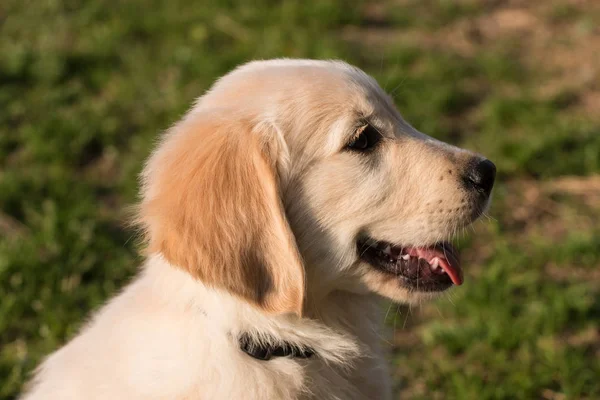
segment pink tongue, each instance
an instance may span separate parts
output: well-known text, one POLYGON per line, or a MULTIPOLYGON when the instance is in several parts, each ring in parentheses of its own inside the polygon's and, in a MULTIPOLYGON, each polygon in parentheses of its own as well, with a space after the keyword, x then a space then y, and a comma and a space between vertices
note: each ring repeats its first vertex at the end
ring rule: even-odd
POLYGON ((461 285, 463 281, 462 272, 457 254, 453 247, 449 244, 446 244, 433 247, 409 247, 404 249, 405 252, 411 256, 425 259, 430 263, 435 257, 439 258, 439 265, 449 276, 455 285, 461 285))

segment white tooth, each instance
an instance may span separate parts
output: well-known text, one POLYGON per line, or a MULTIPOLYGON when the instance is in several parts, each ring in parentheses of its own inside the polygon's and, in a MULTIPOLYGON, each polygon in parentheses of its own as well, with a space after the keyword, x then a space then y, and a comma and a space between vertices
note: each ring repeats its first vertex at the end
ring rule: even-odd
POLYGON ((408 261, 410 259, 410 255, 408 254, 404 254, 406 255, 401 256, 402 259, 408 261))
POLYGON ((430 265, 431 270, 435 271, 435 270, 439 268, 439 259, 440 258, 436 257, 431 260, 430 265))

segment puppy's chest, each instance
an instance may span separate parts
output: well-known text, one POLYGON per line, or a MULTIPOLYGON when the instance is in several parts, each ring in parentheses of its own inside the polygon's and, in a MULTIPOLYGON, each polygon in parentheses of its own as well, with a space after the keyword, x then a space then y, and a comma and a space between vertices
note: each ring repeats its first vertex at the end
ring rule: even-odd
POLYGON ((256 358, 263 353, 257 352, 249 352, 239 348, 232 348, 233 353, 227 358, 233 361, 229 371, 223 371, 225 380, 215 387, 226 390, 213 398, 244 399, 292 399, 296 400, 329 399, 345 399, 349 400, 378 399, 384 400, 390 398, 389 374, 385 357, 380 347, 368 342, 361 342, 360 347, 366 351, 364 355, 351 359, 342 358, 332 362, 331 352, 335 349, 315 349, 315 354, 308 357, 296 354, 281 356, 275 355, 266 359, 256 358), (326 358, 322 351, 330 351, 326 358), (331 361, 324 361, 327 357, 331 361), (229 384, 224 383, 230 379, 229 384))
MULTIPOLYGON (((373 373, 381 368, 375 365, 373 360, 359 360, 353 368, 344 368, 340 366, 332 366, 317 358, 302 360, 286 358, 281 360, 259 361, 251 360, 246 363, 245 374, 240 376, 245 381, 245 389, 236 391, 227 398, 246 399, 263 399, 310 400, 345 399, 349 400, 384 399, 389 398, 387 391, 385 379, 381 380, 381 376, 373 373)), ((243 387, 236 385, 239 390, 243 387)))
POLYGON ((243 354, 242 363, 245 374, 237 375, 245 379, 252 376, 250 380, 253 384, 253 397, 242 397, 260 399, 299 399, 303 400, 322 399, 346 399, 350 400, 377 399, 385 400, 391 397, 389 374, 386 359, 381 347, 376 345, 377 340, 373 337, 374 341, 361 341, 360 346, 366 353, 354 359, 342 360, 338 363, 332 362, 327 362, 317 353, 308 358, 291 356, 281 357, 274 357, 268 360, 258 360, 247 354, 243 354))

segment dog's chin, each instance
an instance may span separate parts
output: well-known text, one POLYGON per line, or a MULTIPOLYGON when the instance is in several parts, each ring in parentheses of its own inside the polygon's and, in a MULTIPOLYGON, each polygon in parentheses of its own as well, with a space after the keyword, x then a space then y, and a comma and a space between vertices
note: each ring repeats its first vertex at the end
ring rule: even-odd
POLYGON ((432 300, 440 296, 443 291, 431 292, 418 292, 406 288, 395 279, 391 278, 389 275, 371 270, 365 272, 363 275, 363 281, 370 291, 398 303, 409 304, 420 304, 426 301, 432 300))
POLYGON ((371 290, 396 301, 407 302, 416 302, 435 297, 440 293, 456 285, 461 285, 463 280, 461 267, 457 251, 449 242, 440 242, 423 246, 401 245, 395 245, 385 241, 380 241, 367 236, 364 236, 357 240, 356 247, 363 273, 363 280, 371 290))

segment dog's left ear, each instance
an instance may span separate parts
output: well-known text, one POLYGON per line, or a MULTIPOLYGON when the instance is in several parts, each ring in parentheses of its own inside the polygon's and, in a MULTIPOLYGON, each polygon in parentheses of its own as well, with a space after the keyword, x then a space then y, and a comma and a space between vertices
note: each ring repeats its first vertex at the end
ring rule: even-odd
POLYGON ((142 201, 139 210, 138 221, 145 231, 150 251, 161 254, 172 264, 185 270, 208 286, 228 291, 270 313, 294 313, 301 316, 304 302, 304 270, 295 240, 286 218, 279 191, 277 163, 282 147, 276 131, 266 126, 257 127, 250 122, 235 120, 232 113, 212 110, 211 112, 192 112, 170 131, 150 159, 143 173, 142 201))

